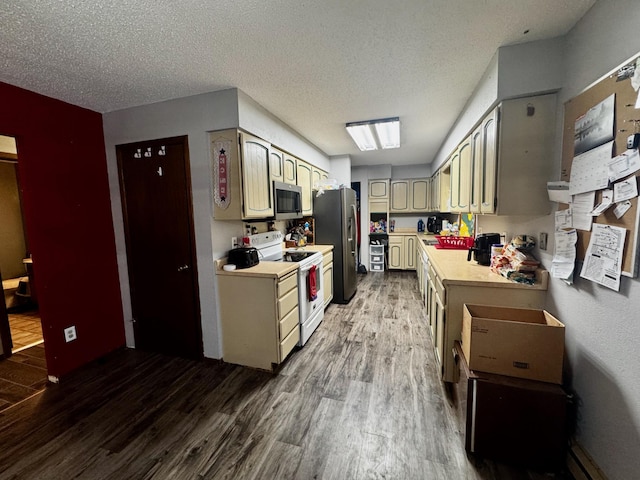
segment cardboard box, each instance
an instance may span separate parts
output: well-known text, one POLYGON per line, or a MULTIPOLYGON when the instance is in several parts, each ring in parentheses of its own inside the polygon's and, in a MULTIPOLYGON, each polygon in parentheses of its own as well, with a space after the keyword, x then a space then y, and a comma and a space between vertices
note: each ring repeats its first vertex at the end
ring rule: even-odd
POLYGON ((544 310, 465 304, 463 312, 462 335, 462 349, 470 369, 480 371, 558 384, 562 383, 565 326, 553 316, 544 310))

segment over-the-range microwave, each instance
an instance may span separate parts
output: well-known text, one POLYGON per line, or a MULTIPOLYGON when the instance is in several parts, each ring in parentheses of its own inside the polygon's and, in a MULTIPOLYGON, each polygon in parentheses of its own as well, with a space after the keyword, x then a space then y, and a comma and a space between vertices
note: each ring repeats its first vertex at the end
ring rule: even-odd
POLYGON ((276 220, 281 220, 302 218, 302 190, 300 186, 274 181, 273 183, 274 205, 274 216, 276 220))

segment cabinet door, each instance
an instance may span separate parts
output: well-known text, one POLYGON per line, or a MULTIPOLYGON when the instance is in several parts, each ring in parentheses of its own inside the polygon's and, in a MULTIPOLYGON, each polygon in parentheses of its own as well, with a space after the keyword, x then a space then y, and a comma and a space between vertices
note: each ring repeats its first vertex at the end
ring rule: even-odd
POLYGON ((436 314, 436 302, 435 298, 436 294, 434 279, 431 275, 429 275, 428 284, 428 303, 427 308, 428 310, 430 327, 432 342, 435 346, 436 340, 436 314))
POLYGON ((459 186, 458 207, 458 211, 464 213, 469 211, 471 184, 471 171, 472 157, 471 140, 469 136, 459 147, 459 164, 460 168, 459 175, 459 186))
POLYGON ((411 199, 410 210, 416 212, 425 212, 429 211, 428 207, 429 189, 429 179, 415 179, 411 181, 411 193, 410 197, 411 199))
POLYGON ((389 199, 389 180, 385 179, 386 180, 369 180, 369 198, 378 199, 389 199))
POLYGON ((323 283, 324 305, 325 309, 329 304, 333 297, 333 262, 323 267, 323 283))
POLYGON ((459 203, 460 193, 460 186, 459 182, 460 176, 460 157, 457 149, 450 157, 450 202, 451 212, 458 212, 460 211, 458 207, 459 203))
POLYGON ((283 159, 283 170, 284 182, 290 184, 295 185, 297 184, 296 179, 297 178, 296 173, 296 158, 292 156, 285 153, 283 159))
POLYGON ((403 269, 410 270, 416 270, 416 237, 412 235, 410 236, 405 236, 403 241, 404 253, 404 260, 403 269))
POLYGON ((442 211, 440 207, 440 172, 438 171, 431 177, 431 201, 430 210, 434 212, 442 211))
POLYGON ((450 182, 451 174, 451 162, 447 162, 446 164, 442 166, 439 170, 439 212, 451 212, 451 186, 450 182))
POLYGON ((312 215, 312 197, 313 193, 312 188, 312 168, 310 164, 298 159, 296 162, 296 169, 297 183, 302 189, 302 210, 303 215, 312 215))
POLYGON ((402 265, 404 252, 403 243, 403 236, 389 236, 389 260, 388 264, 390 269, 402 269, 402 265))
POLYGON ((282 182, 284 180, 283 163, 284 157, 284 153, 272 147, 270 151, 269 156, 270 161, 269 164, 271 180, 276 181, 282 182))
POLYGON ((498 156, 498 127, 497 123, 498 115, 498 110, 496 107, 483 121, 481 125, 483 140, 483 163, 481 175, 480 195, 481 205, 481 213, 495 213, 496 180, 498 156))
POLYGON ((244 219, 257 218, 262 218, 274 215, 272 199, 272 192, 269 168, 269 159, 270 144, 254 136, 241 132, 240 134, 242 153, 243 201, 244 219))
POLYGON ((325 171, 321 170, 320 173, 320 179, 323 180, 328 180, 329 176, 329 173, 325 171))
POLYGON ((434 304, 436 329, 435 340, 435 347, 436 359, 440 367, 440 374, 442 374, 443 368, 443 363, 445 328, 446 324, 444 304, 437 291, 434 293, 434 304))
POLYGON ((397 213, 409 212, 409 202, 410 180, 392 180, 390 183, 391 200, 390 198, 390 212, 397 213))
POLYGON ((389 205, 388 200, 384 199, 380 200, 377 200, 369 201, 369 212, 372 213, 384 213, 384 214, 388 213, 389 205))
POLYGON ((471 177, 469 203, 469 213, 481 213, 481 201, 482 175, 484 167, 484 163, 483 130, 481 124, 471 135, 471 154, 472 158, 471 163, 471 177))
POLYGON ((322 177, 322 172, 321 170, 314 167, 312 167, 312 190, 317 189, 319 184, 322 177))

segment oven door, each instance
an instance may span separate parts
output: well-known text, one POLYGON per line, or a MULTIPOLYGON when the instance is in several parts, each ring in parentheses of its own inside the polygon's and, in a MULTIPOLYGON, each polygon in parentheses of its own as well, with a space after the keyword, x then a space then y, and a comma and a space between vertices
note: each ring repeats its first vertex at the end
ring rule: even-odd
POLYGON ((298 269, 298 275, 299 303, 301 335, 299 345, 303 346, 321 322, 324 316, 324 299, 322 261, 322 255, 314 264, 315 268, 316 299, 311 299, 310 290, 310 282, 309 277, 311 269, 311 265, 298 269))

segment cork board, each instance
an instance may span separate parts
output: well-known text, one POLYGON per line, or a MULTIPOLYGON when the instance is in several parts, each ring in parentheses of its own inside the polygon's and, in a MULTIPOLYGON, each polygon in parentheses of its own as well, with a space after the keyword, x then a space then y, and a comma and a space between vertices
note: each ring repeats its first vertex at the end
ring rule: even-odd
MULTIPOLYGON (((626 145, 627 137, 634 133, 640 133, 640 109, 634 109, 638 94, 633 88, 629 77, 617 82, 618 76, 615 72, 564 104, 563 142, 562 149, 561 180, 569 182, 574 152, 575 121, 591 108, 611 95, 615 93, 614 122, 614 144, 612 157, 627 151, 626 145)), ((594 222, 621 227, 627 230, 623 254, 623 262, 622 271, 624 276, 637 277, 638 237, 638 228, 639 218, 638 197, 631 199, 631 207, 620 219, 616 219, 611 206, 605 213, 593 218, 594 222)), ((591 234, 582 230, 577 230, 578 234, 577 253, 577 258, 583 261, 588 246, 591 234)), ((602 191, 597 191, 595 205, 600 204, 602 191)), ((569 207, 565 205, 560 205, 561 210, 569 207)), ((635 65, 636 59, 628 65, 635 65)), ((627 176, 637 176, 640 172, 627 176)))

